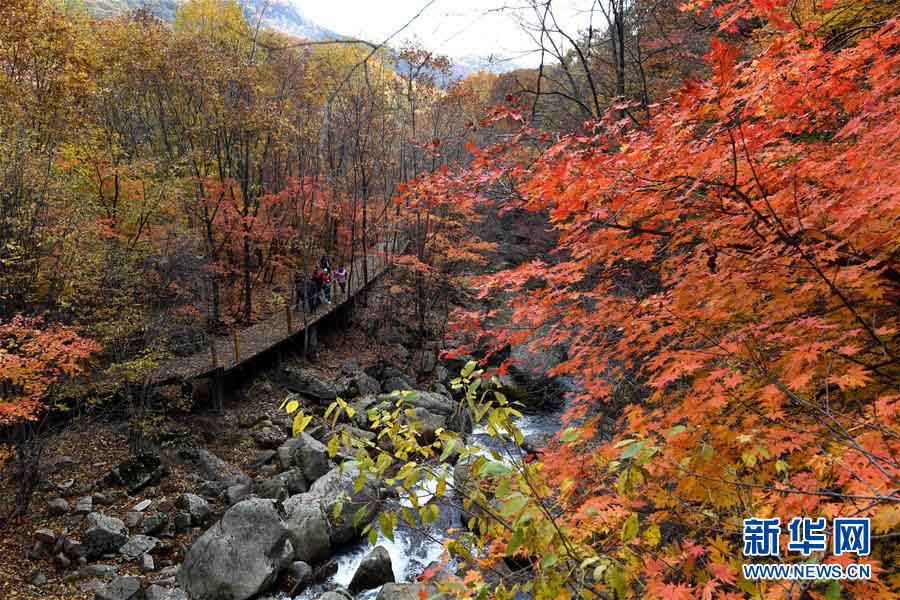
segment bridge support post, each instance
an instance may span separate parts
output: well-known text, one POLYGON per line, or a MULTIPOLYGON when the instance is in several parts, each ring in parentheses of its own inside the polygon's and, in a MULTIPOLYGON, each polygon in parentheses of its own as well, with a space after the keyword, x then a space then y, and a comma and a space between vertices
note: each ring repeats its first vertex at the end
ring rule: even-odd
POLYGON ((211 377, 211 382, 213 407, 216 412, 221 413, 224 411, 224 370, 219 366, 213 373, 211 377))

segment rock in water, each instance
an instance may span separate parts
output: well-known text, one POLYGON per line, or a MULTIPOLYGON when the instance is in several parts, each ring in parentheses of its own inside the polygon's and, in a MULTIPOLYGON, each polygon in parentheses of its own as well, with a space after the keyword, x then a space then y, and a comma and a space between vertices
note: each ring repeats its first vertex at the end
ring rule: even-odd
POLYGON ((345 544, 354 539, 361 530, 371 519, 376 509, 379 498, 379 484, 374 478, 368 477, 360 490, 356 491, 354 484, 360 473, 358 466, 352 462, 347 462, 340 466, 334 468, 314 483, 307 494, 318 497, 323 511, 328 516, 331 532, 331 545, 345 544), (367 507, 357 525, 353 523, 354 515, 363 507, 367 507), (337 503, 341 502, 341 509, 336 517, 334 513, 337 503))
POLYGON ((286 526, 279 513, 275 501, 253 498, 240 502, 228 510, 219 522, 215 524, 196 541, 189 551, 177 577, 179 584, 193 600, 244 600, 268 588, 275 580, 279 571, 292 561, 294 553, 286 526))
POLYGON ((375 600, 419 600, 421 597, 421 591, 425 591, 425 597, 430 597, 438 592, 437 588, 433 586, 427 586, 422 584, 412 583, 387 583, 381 588, 375 600))
POLYGON ((84 536, 84 541, 89 557, 96 557, 108 553, 117 551, 128 539, 128 532, 124 522, 119 519, 94 512, 88 515, 89 527, 84 536))
POLYGON ((395 581, 390 555, 384 547, 378 545, 361 563, 348 586, 351 593, 356 594, 362 591, 376 588, 386 583, 395 581))

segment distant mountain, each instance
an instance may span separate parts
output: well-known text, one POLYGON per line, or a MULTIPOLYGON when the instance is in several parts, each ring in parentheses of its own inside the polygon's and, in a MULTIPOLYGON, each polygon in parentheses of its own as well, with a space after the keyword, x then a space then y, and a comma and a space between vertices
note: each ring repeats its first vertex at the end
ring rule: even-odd
POLYGON ((454 74, 463 78, 469 75, 482 71, 486 71, 496 74, 500 74, 522 68, 516 62, 496 56, 486 56, 468 55, 453 58, 453 64, 454 74))
MULTIPOLYGON (((238 0, 246 18, 251 25, 255 25, 260 14, 263 13, 263 24, 272 29, 301 38, 314 41, 341 39, 345 37, 316 23, 304 15, 295 3, 290 0, 238 0)), ((164 21, 174 22, 178 5, 185 0, 84 0, 89 11, 101 17, 113 16, 139 9, 146 9, 164 21)), ((450 80, 461 79, 480 71, 503 73, 520 67, 513 62, 491 57, 470 55, 461 57, 452 57, 453 67, 450 80)), ((400 74, 408 72, 409 66, 399 59, 392 68, 400 74)), ((438 85, 446 85, 449 81, 442 81, 439 77, 438 85)))
MULTIPOLYGON (((317 24, 305 16, 291 0, 238 0, 249 23, 255 24, 261 13, 263 14, 263 25, 284 33, 309 40, 318 41, 329 39, 339 39, 343 36, 317 24)), ((181 1, 177 0, 86 0, 86 5, 89 10, 100 16, 110 16, 144 8, 163 20, 171 22, 175 20, 176 10, 181 1)))

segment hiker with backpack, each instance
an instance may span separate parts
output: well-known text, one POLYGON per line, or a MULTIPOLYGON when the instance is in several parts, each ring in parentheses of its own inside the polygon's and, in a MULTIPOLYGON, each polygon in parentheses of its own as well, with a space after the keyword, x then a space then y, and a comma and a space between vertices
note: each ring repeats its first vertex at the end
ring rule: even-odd
POLYGON ((339 285, 342 297, 346 296, 347 290, 348 272, 343 264, 340 265, 335 273, 335 279, 339 285))

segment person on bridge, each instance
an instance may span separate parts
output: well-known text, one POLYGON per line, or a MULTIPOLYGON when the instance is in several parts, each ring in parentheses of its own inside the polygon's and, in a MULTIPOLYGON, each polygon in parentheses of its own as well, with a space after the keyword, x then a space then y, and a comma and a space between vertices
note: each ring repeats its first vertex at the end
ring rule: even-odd
POLYGON ((348 272, 345 267, 344 264, 340 264, 338 268, 335 273, 335 279, 340 287, 341 293, 342 296, 346 296, 347 290, 346 288, 348 279, 348 272))
POLYGON ((323 302, 327 304, 332 304, 332 276, 330 271, 327 267, 321 270, 323 274, 322 281, 322 290, 323 302))

